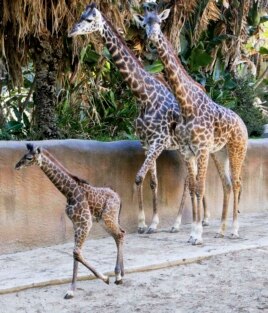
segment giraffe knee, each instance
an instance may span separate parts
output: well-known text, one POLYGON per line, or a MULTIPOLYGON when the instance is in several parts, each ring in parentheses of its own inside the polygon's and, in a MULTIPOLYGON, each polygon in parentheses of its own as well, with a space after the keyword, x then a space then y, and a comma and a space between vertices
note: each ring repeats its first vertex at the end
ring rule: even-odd
POLYGON ((240 190, 241 186, 241 181, 239 180, 234 180, 232 183, 234 191, 235 190, 240 190))
POLYGON ((80 261, 81 257, 81 250, 79 248, 75 248, 73 251, 73 257, 75 260, 80 261))
POLYGON ((152 190, 156 190, 157 188, 157 183, 155 181, 151 181, 150 184, 150 186, 152 190))
POLYGON ((140 186, 141 185, 143 181, 143 177, 141 175, 137 175, 135 179, 135 182, 137 186, 140 186))
POLYGON ((228 194, 231 193, 232 188, 232 184, 229 182, 227 182, 224 187, 225 190, 228 194))

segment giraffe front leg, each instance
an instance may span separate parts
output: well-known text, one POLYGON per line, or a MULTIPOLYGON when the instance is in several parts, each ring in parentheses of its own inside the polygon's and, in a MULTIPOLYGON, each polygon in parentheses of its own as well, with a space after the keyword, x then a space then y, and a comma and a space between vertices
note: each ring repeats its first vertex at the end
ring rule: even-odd
POLYGON ((209 226, 209 223, 210 213, 207 206, 207 203, 205 195, 203 197, 203 202, 202 200, 203 205, 203 209, 204 215, 202 222, 202 226, 204 227, 205 226, 209 226))
POLYGON ((152 191, 153 201, 153 216, 152 221, 149 227, 146 232, 147 233, 149 234, 154 233, 157 231, 157 227, 159 223, 159 218, 158 214, 157 201, 158 183, 157 175, 156 162, 154 160, 152 168, 150 169, 151 179, 150 186, 152 191))
MULTIPOLYGON (((135 182, 137 186, 138 192, 139 211, 138 222, 138 233, 143 233, 147 230, 147 226, 145 223, 145 216, 143 202, 143 182, 146 175, 148 171, 154 167, 154 164, 156 160, 160 154, 163 150, 163 146, 161 145, 162 146, 150 147, 150 148, 146 156, 146 158, 142 166, 136 176, 135 182)), ((155 220, 153 219, 153 227, 155 227, 154 225, 157 225, 159 221, 157 219, 158 217, 157 214, 155 220)), ((156 206, 156 196, 154 196, 154 202, 156 206)), ((155 191, 153 195, 156 195, 155 191)))
POLYGON ((137 176, 135 182, 137 186, 138 200, 139 211, 138 218, 138 233, 141 234, 145 232, 147 228, 147 226, 145 222, 145 216, 143 198, 143 183, 137 176))
POLYGON ((196 186, 197 208, 196 224, 195 231, 195 235, 194 239, 192 243, 194 245, 199 245, 203 244, 202 233, 203 233, 202 218, 203 199, 205 191, 205 187, 207 168, 208 166, 209 154, 208 150, 204 149, 199 152, 199 155, 197 161, 197 171, 196 186))
POLYGON ((73 275, 72 282, 70 288, 66 293, 64 297, 64 299, 70 299, 74 297, 74 293, 76 289, 76 284, 78 269, 78 262, 75 258, 74 260, 73 269, 73 275))
POLYGON ((192 159, 186 162, 188 174, 189 184, 189 191, 191 199, 192 207, 192 219, 193 219, 192 223, 190 236, 187 242, 189 243, 193 243, 194 242, 196 227, 197 212, 196 195, 195 189, 196 187, 196 162, 194 158, 192 158, 192 159))

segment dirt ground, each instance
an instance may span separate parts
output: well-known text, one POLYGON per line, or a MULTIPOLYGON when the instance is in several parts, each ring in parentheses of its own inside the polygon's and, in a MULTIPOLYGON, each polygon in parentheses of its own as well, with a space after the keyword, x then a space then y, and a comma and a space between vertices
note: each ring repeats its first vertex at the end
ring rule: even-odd
POLYGON ((86 312, 103 313, 149 312, 160 313, 200 313, 206 312, 229 313, 236 312, 243 313, 268 312, 268 247, 260 248, 240 251, 217 256, 195 263, 153 271, 129 274, 125 277, 124 284, 119 286, 114 284, 106 285, 99 280, 83 281, 78 282, 78 287, 74 299, 64 300, 63 297, 68 288, 68 284, 27 290, 15 293, 0 296, 0 313, 82 313, 86 312))

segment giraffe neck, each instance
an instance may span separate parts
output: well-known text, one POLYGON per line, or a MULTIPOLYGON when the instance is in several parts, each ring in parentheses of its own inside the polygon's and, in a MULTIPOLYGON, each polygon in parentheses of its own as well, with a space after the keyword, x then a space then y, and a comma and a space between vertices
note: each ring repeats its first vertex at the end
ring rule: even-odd
POLYGON ((43 149, 41 154, 40 157, 38 164, 43 171, 46 175, 60 192, 67 197, 70 197, 74 192, 78 184, 71 176, 67 169, 64 168, 47 150, 43 149))
POLYGON ((202 94, 206 96, 203 87, 196 82, 191 77, 186 71, 182 65, 180 60, 176 54, 174 49, 171 44, 163 34, 161 34, 158 41, 155 44, 160 58, 164 65, 167 73, 167 78, 170 84, 176 98, 179 100, 183 115, 187 117, 194 115, 196 110, 195 107, 197 103, 198 97, 202 94))
POLYGON ((103 27, 102 36, 107 47, 114 61, 122 76, 127 83, 131 89, 134 95, 139 99, 144 100, 138 104, 144 103, 145 98, 150 96, 146 88, 146 80, 152 79, 148 73, 144 69, 142 65, 132 52, 127 46, 124 41, 115 29, 107 19, 103 16, 103 27))

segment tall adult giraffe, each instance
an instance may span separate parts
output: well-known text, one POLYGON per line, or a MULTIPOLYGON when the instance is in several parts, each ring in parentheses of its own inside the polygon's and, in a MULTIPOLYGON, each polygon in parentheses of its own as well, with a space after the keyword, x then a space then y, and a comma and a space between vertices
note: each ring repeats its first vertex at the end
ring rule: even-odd
MULTIPOLYGON (((166 149, 173 150, 178 150, 181 145, 180 138, 175 133, 176 125, 180 124, 182 127, 182 121, 177 101, 173 95, 164 84, 144 70, 142 65, 127 46, 116 30, 102 13, 97 9, 95 4, 93 3, 86 7, 79 20, 68 35, 72 37, 77 35, 86 34, 98 31, 101 35, 113 59, 121 74, 138 100, 139 115, 136 121, 136 131, 146 152, 146 158, 135 179, 138 191, 139 211, 138 233, 144 233, 147 228, 147 233, 155 232, 159 223, 159 219, 157 209, 157 191, 158 185, 156 165, 156 160, 162 151, 166 149), (148 229, 145 223, 145 217, 143 205, 143 182, 148 170, 151 175, 151 181, 150 185, 153 193, 153 216, 152 221, 148 229)), ((175 226, 178 228, 178 222, 175 226)))
POLYGON ((195 244, 202 244, 201 205, 205 189, 205 182, 207 170, 209 154, 211 153, 215 160, 215 152, 222 150, 225 171, 221 173, 221 177, 224 189, 224 198, 221 225, 216 237, 223 237, 225 232, 229 198, 232 186, 234 196, 233 213, 233 229, 231 234, 231 238, 238 238, 238 205, 241 186, 241 172, 246 153, 248 137, 247 130, 245 125, 239 116, 232 111, 217 104, 204 92, 190 76, 183 67, 174 49, 162 32, 160 26, 162 21, 167 18, 169 14, 169 10, 164 10, 160 15, 155 11, 150 12, 146 10, 144 16, 137 14, 134 16, 136 20, 141 26, 145 28, 148 39, 154 44, 167 73, 167 77, 176 98, 179 101, 184 124, 176 126, 175 133, 181 135, 188 144, 184 154, 186 159, 189 159, 188 167, 189 179, 189 185, 192 202, 193 212, 193 226, 191 236, 191 241, 195 244))

